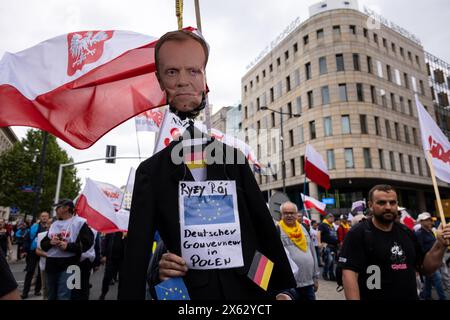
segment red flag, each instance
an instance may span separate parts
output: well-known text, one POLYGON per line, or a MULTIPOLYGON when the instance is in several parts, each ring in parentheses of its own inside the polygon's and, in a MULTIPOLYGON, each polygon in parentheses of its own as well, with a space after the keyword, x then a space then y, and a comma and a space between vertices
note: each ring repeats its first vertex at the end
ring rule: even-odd
POLYGON ((308 210, 313 208, 319 212, 323 215, 326 215, 325 208, 326 208, 326 204, 319 201, 311 197, 307 196, 302 193, 301 194, 302 200, 304 203, 305 208, 308 209, 308 210))
POLYGON ((128 225, 127 219, 122 219, 122 213, 117 213, 115 209, 113 201, 106 195, 102 189, 102 183, 96 182, 87 178, 85 187, 76 202, 76 211, 79 216, 85 218, 89 226, 98 231, 108 233, 120 231, 127 231, 128 225))
POLYGON ((306 177, 326 189, 330 189, 330 179, 328 171, 325 163, 322 157, 309 143, 306 147, 305 158, 305 171, 306 177))
POLYGON ((154 49, 156 42, 155 38, 133 32, 111 31, 94 31, 76 32, 50 39, 16 54, 6 53, 0 62, 0 127, 9 126, 27 126, 39 128, 51 133, 78 149, 88 148, 110 130, 130 118, 144 111, 164 104, 166 99, 158 84, 155 74, 154 49))

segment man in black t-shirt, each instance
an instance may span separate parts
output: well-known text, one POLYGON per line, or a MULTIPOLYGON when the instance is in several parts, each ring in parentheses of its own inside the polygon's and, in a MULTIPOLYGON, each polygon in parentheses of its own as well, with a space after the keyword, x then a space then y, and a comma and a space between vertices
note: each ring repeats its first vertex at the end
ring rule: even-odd
POLYGON ((343 270, 342 277, 345 295, 348 300, 362 300, 417 299, 416 270, 425 274, 431 274, 440 267, 445 250, 450 241, 450 225, 440 226, 437 232, 437 241, 428 253, 424 254, 415 236, 410 230, 398 223, 394 222, 398 213, 397 192, 389 185, 377 185, 370 190, 368 205, 373 217, 356 225, 350 230, 345 239, 340 257, 339 263, 343 270))

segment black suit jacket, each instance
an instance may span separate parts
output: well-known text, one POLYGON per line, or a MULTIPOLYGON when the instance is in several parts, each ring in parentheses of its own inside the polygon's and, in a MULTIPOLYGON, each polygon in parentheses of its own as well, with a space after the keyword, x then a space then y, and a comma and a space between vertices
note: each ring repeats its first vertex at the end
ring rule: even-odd
MULTIPOLYGON (((271 299, 280 290, 295 287, 295 281, 279 236, 260 190, 246 160, 241 164, 207 164, 207 180, 235 180, 241 232, 244 266, 239 268, 216 270, 189 270, 184 278, 191 299, 271 299), (252 282, 247 276, 256 249, 275 263, 267 292, 252 282)), ((146 277, 155 230, 159 231, 161 237, 170 252, 181 256, 178 192, 179 181, 195 181, 185 163, 177 165, 171 161, 171 152, 181 141, 174 141, 167 147, 142 163, 136 172, 128 232, 128 240, 125 256, 123 275, 119 283, 119 299, 136 300, 145 298, 146 277)), ((228 155, 233 154, 235 162, 239 152, 240 159, 245 159, 241 152, 213 139, 211 143, 217 152, 228 155)))

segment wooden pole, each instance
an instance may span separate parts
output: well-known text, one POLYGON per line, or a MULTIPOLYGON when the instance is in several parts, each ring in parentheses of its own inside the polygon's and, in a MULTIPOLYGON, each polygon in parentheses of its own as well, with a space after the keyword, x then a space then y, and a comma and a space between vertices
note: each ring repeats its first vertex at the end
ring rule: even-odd
POLYGON ((178 26, 178 30, 181 30, 183 27, 183 0, 176 0, 176 13, 178 26))
POLYGON ((201 18, 200 11, 199 0, 195 0, 195 6, 196 18, 197 28, 202 34, 201 18))
POLYGON ((446 225, 445 216, 444 216, 442 204, 438 187, 435 175, 434 168, 432 162, 432 158, 431 153, 428 149, 426 153, 427 155, 427 162, 429 166, 433 184, 437 202, 438 206, 438 209, 442 225, 444 226, 446 225))

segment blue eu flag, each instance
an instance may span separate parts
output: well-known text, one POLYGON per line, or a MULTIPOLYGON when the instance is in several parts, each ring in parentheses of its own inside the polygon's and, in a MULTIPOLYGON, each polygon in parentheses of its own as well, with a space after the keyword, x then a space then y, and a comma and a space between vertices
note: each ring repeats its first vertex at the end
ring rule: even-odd
POLYGON ((172 278, 158 284, 155 288, 158 300, 190 300, 189 294, 182 278, 178 277, 179 278, 172 278))
POLYGON ((233 203, 233 197, 230 195, 222 196, 224 195, 208 195, 210 196, 194 197, 188 197, 184 198, 184 205, 185 225, 196 225, 213 224, 234 223, 235 221, 233 203))

